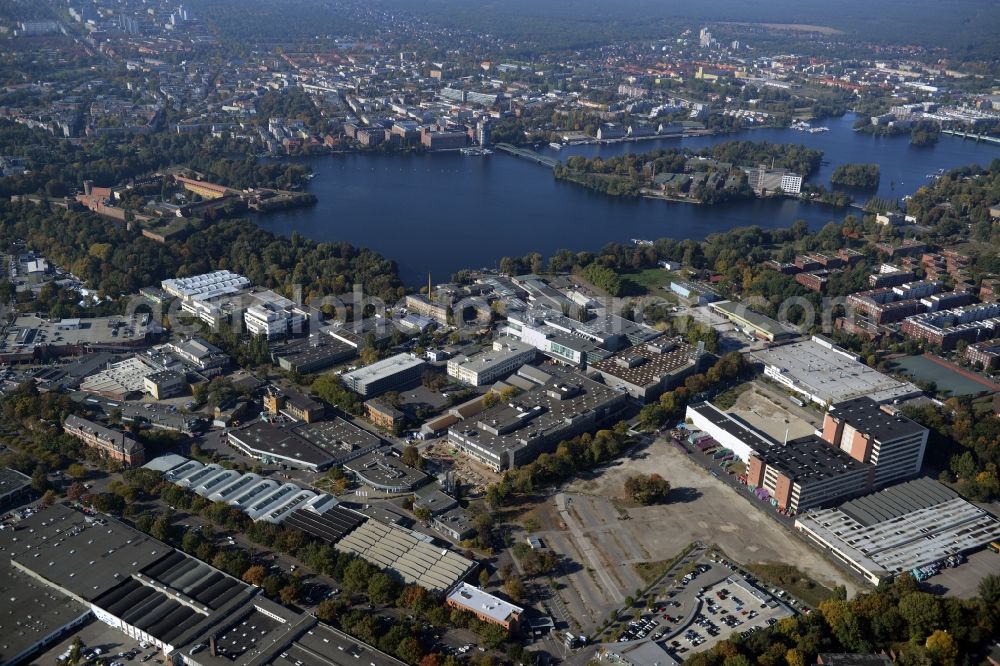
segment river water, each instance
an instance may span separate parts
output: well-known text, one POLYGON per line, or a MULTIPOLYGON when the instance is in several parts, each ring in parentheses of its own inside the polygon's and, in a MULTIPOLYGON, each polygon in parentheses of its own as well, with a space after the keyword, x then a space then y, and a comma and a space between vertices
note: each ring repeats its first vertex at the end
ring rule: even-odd
MULTIPOLYGON (((280 212, 257 218, 260 226, 286 236, 296 231, 309 239, 346 242, 373 249, 397 262, 402 279, 411 286, 425 283, 428 273, 441 282, 461 268, 496 267, 503 255, 520 256, 535 250, 547 256, 558 249, 597 250, 607 243, 665 237, 697 239, 738 226, 785 227, 802 218, 814 229, 832 220, 841 220, 850 210, 786 199, 757 200, 716 206, 704 206, 645 199, 612 198, 556 179, 548 168, 498 152, 484 158, 448 153, 426 154, 352 154, 307 158, 316 175, 308 187, 319 199, 315 207, 280 212)), ((812 134, 789 129, 759 129, 724 135, 571 146, 558 151, 547 146, 539 151, 563 160, 572 155, 607 157, 674 146, 698 148, 729 140, 748 140, 803 144, 824 151, 822 168, 807 181, 828 186, 833 168, 845 162, 881 164, 880 197, 901 197, 930 182, 926 175, 972 163, 986 164, 1000 156, 1000 146, 943 135, 934 147, 911 147, 908 136, 877 137, 852 131, 853 115, 822 121, 831 131, 812 134)), ((870 192, 854 196, 862 201, 870 192)))

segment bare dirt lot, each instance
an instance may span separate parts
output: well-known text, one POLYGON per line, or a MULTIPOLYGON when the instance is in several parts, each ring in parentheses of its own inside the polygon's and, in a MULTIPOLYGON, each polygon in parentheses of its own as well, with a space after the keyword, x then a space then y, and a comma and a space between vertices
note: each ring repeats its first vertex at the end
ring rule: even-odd
POLYGON ((837 568, 755 508, 735 490, 719 482, 665 440, 658 440, 632 459, 626 458, 588 478, 574 481, 563 488, 562 492, 538 509, 545 527, 539 534, 551 548, 571 562, 561 580, 567 587, 562 595, 570 611, 585 626, 595 626, 613 610, 622 606, 622 600, 644 586, 631 565, 639 561, 671 559, 694 540, 717 545, 740 563, 793 562, 805 574, 827 586, 845 585, 850 596, 857 592, 858 586, 837 568), (657 473, 670 482, 673 490, 668 504, 646 507, 629 506, 622 488, 628 475, 657 473))

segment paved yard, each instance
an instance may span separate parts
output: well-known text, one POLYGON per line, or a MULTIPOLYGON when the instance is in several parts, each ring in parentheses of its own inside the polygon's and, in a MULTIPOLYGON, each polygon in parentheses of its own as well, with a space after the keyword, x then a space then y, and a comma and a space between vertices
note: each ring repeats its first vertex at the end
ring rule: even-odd
POLYGON ((984 549, 969 556, 966 562, 954 568, 944 569, 936 575, 926 580, 924 583, 936 591, 947 596, 969 599, 977 596, 979 582, 988 575, 997 573, 1000 569, 1000 555, 988 549, 984 549))
POLYGON ((728 411, 741 418, 778 441, 784 441, 787 431, 787 438, 792 439, 812 434, 816 428, 813 424, 793 412, 803 410, 786 399, 783 401, 760 389, 755 382, 751 388, 740 394, 733 408, 728 411))

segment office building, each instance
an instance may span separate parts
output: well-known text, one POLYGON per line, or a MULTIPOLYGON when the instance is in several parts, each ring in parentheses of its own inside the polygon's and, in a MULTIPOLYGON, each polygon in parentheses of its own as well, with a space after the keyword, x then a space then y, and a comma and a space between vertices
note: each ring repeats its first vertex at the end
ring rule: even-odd
POLYGON ((913 384, 885 375, 866 365, 856 356, 820 336, 814 336, 809 340, 771 347, 751 354, 752 358, 764 365, 764 375, 809 400, 824 406, 862 396, 867 396, 878 402, 888 402, 922 395, 921 390, 913 384))
POLYGON ((65 432, 79 439, 88 446, 97 450, 105 458, 119 462, 130 467, 142 465, 145 461, 144 447, 136 440, 120 431, 108 428, 84 418, 74 415, 68 415, 65 420, 63 428, 65 432))
POLYGON ((272 415, 284 415, 296 421, 302 421, 308 423, 312 423, 322 419, 326 411, 325 407, 322 402, 291 389, 283 389, 273 386, 269 386, 263 398, 263 405, 266 411, 272 415))
POLYGON ((524 609, 491 594, 487 593, 479 588, 463 582, 458 585, 449 592, 446 598, 446 602, 448 606, 473 613, 481 621, 502 626, 512 635, 518 635, 521 617, 524 613, 524 609))
POLYGON ((374 397, 391 390, 398 390, 419 381, 426 365, 424 361, 411 354, 401 353, 342 375, 341 380, 345 387, 366 398, 374 397))
POLYGON ((544 354, 561 363, 583 367, 609 356, 614 352, 633 344, 639 344, 658 337, 660 333, 654 328, 625 319, 617 315, 609 314, 592 318, 582 322, 557 312, 537 307, 530 307, 520 311, 508 311, 507 321, 501 332, 533 346, 544 354))
POLYGON ((921 467, 929 433, 927 429, 902 415, 889 405, 881 405, 869 397, 860 397, 834 404, 825 415, 822 434, 824 440, 839 448, 856 460, 875 466, 873 481, 874 487, 881 487, 917 475, 921 467))
POLYGON ((872 467, 855 460, 845 453, 831 447, 825 442, 813 435, 791 440, 783 444, 776 442, 770 447, 757 449, 752 452, 747 467, 747 484, 767 491, 778 507, 791 513, 795 513, 860 495, 869 490, 872 467))
POLYGON ((309 317, 308 311, 302 306, 272 291, 254 292, 249 296, 253 303, 244 310, 244 322, 248 331, 251 335, 272 338, 289 334, 302 332, 309 317))
POLYGON ((524 366, 507 382, 523 391, 509 401, 484 410, 475 417, 454 424, 448 431, 448 441, 457 448, 495 470, 511 469, 530 462, 540 454, 555 449, 559 442, 595 428, 620 412, 625 406, 626 398, 624 394, 577 373, 559 368, 540 368, 524 366))
POLYGON ((155 372, 144 377, 144 390, 157 400, 159 400, 184 394, 188 389, 188 384, 184 374, 171 370, 162 370, 164 371, 155 372))
POLYGON ((533 361, 536 354, 536 347, 505 335, 493 341, 491 349, 469 356, 460 356, 450 359, 447 364, 447 374, 461 382, 473 386, 481 386, 490 384, 512 373, 525 364, 533 361))
POLYGON ((681 338, 671 339, 661 337, 623 350, 606 359, 593 363, 590 367, 600 374, 606 385, 626 392, 634 399, 647 403, 658 398, 663 392, 680 385, 688 376, 700 372, 709 356, 697 347, 686 343, 681 338))
POLYGON ((1000 522, 994 516, 962 498, 949 488, 927 477, 922 477, 846 502, 837 508, 811 511, 796 519, 794 527, 822 549, 876 586, 905 572, 920 572, 924 567, 933 566, 949 557, 971 551, 1000 538, 1000 522))

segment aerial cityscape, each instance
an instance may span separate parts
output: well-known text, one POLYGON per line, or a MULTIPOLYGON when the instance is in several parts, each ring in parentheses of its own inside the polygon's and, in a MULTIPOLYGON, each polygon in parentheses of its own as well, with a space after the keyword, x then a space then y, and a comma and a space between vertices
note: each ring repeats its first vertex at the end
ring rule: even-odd
POLYGON ((761 2, 381 0, 0 0, 0 666, 555 666, 1000 666, 1000 6, 993 0, 765 0, 761 2))

